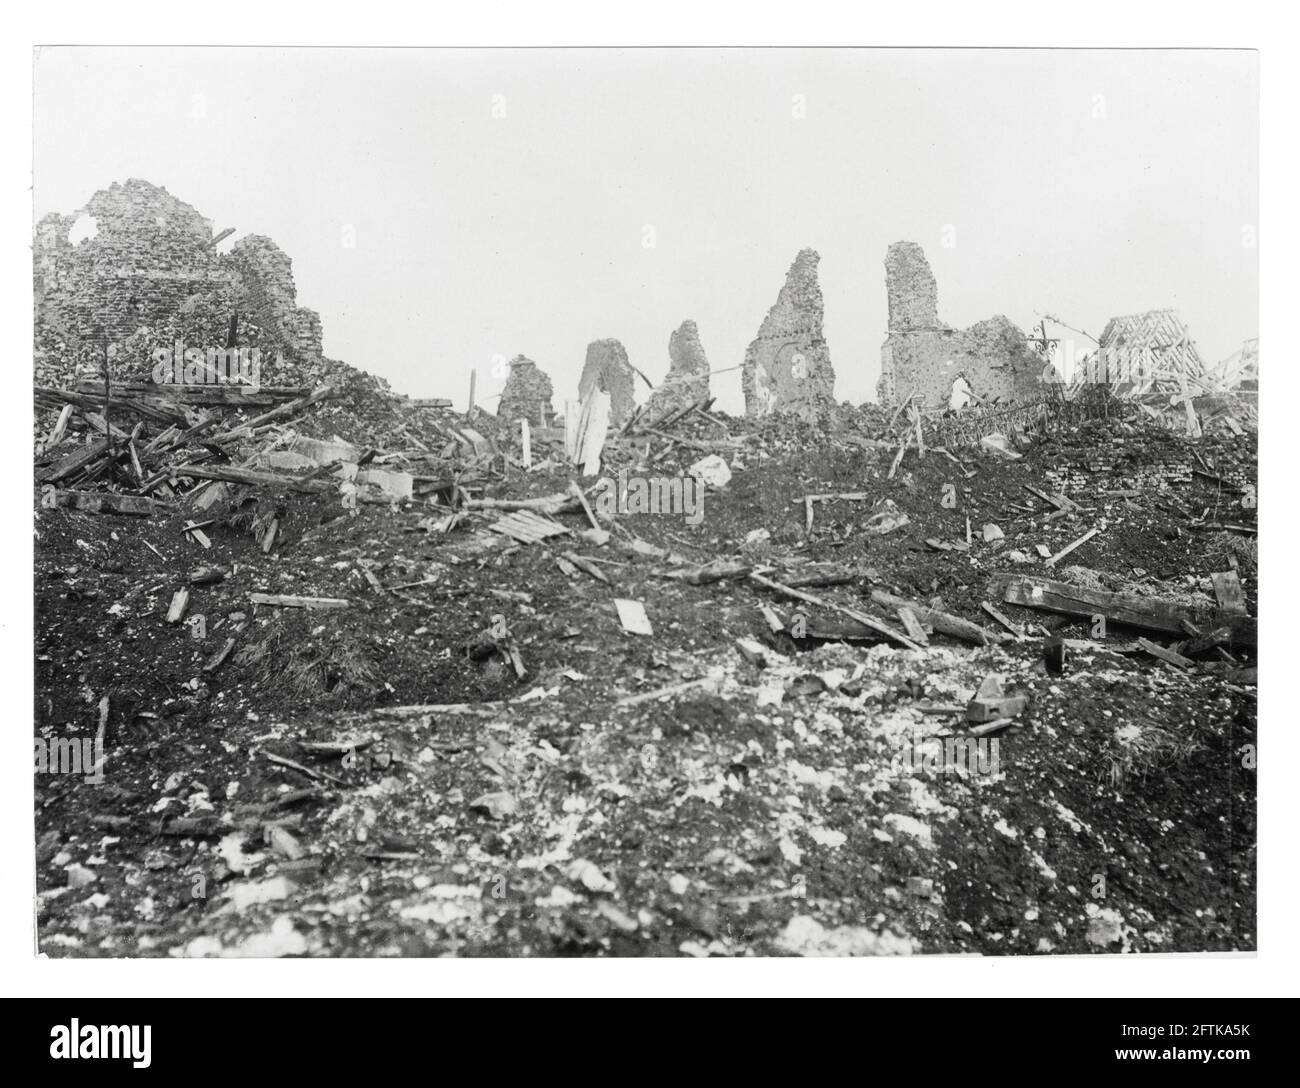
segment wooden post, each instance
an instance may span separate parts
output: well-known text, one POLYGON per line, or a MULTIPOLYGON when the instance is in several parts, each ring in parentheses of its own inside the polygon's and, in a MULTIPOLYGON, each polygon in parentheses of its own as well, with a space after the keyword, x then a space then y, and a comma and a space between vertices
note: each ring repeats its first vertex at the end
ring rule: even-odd
POLYGON ((525 418, 520 418, 521 435, 522 457, 523 466, 527 469, 531 469, 532 465, 530 430, 529 421, 525 418))
POLYGON ((114 451, 110 409, 111 379, 109 363, 109 345, 106 338, 104 345, 104 415, 105 433, 108 444, 108 452, 111 460, 114 451))
POLYGON ((472 418, 475 406, 475 396, 477 368, 471 370, 468 407, 466 415, 466 421, 469 422, 472 418))

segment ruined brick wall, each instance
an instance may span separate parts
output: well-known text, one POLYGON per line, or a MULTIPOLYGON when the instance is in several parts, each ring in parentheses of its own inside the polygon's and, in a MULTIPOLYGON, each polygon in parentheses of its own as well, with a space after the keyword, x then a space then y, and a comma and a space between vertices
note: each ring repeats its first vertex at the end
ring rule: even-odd
POLYGON ((138 178, 96 192, 82 211, 95 222, 96 234, 73 244, 68 235, 78 216, 47 215, 36 226, 34 242, 34 279, 36 311, 35 363, 37 382, 59 385, 72 381, 78 369, 99 370, 107 348, 112 354, 112 372, 119 377, 141 377, 151 372, 151 353, 158 346, 226 347, 232 315, 238 315, 237 345, 260 349, 267 363, 282 351, 288 364, 277 373, 263 373, 264 384, 307 384, 323 373, 321 322, 317 314, 297 306, 290 259, 268 237, 248 236, 223 255, 214 250, 212 223, 162 188, 138 178))
POLYGON ((322 332, 319 314, 297 305, 291 259, 269 237, 250 235, 239 240, 229 252, 229 262, 239 272, 239 281, 245 292, 246 304, 260 325, 278 340, 283 351, 294 357, 319 357, 322 353, 322 332))
POLYGON ((876 390, 881 404, 892 405, 911 395, 923 395, 926 406, 947 407, 955 379, 964 377, 972 392, 987 402, 1007 403, 1039 399, 1043 394, 1044 360, 1028 345, 1022 331, 1001 314, 962 330, 954 329, 938 320, 936 283, 921 247, 909 241, 891 244, 885 259, 889 325, 888 337, 882 348, 882 373, 876 390))
POLYGON ((499 419, 510 422, 520 419, 527 419, 532 426, 550 426, 553 414, 553 389, 551 379, 532 361, 519 354, 510 363, 510 372, 499 403, 497 414, 499 419))
MULTIPOLYGON (((1214 463, 1214 475, 1239 489, 1257 486, 1257 457, 1252 439, 1244 437, 1209 435, 1193 443, 1176 431, 1154 424, 1141 424, 1130 434, 1120 434, 1107 422, 1090 423, 1057 435, 1057 463, 1044 474, 1054 489, 1070 494, 1097 489, 1101 480, 1108 489, 1147 492, 1173 492, 1184 502, 1193 494, 1202 505, 1213 502, 1217 488, 1213 481, 1196 473, 1203 468, 1195 456, 1199 453, 1214 463)), ((1226 492, 1221 501, 1230 506, 1240 502, 1240 497, 1226 492)))
POLYGON ((776 300, 747 351, 742 368, 742 382, 747 416, 762 416, 774 412, 789 412, 812 420, 834 405, 834 372, 823 331, 823 299, 817 277, 818 252, 806 248, 797 255, 776 300))
POLYGON ((96 193, 82 211, 93 220, 97 233, 73 245, 67 235, 77 216, 46 216, 37 227, 35 241, 38 348, 44 331, 68 352, 87 355, 98 366, 107 344, 123 344, 142 327, 157 328, 178 311, 187 298, 197 293, 222 293, 233 277, 209 248, 212 227, 198 212, 161 189, 135 178, 96 193))
POLYGON ((611 398, 610 421, 616 425, 621 425, 635 411, 634 376, 625 347, 616 339, 603 339, 589 344, 579 386, 579 397, 584 400, 592 389, 608 392, 611 398))
POLYGON ((709 394, 709 364, 700 340, 697 326, 693 320, 686 320, 671 334, 669 344, 670 368, 665 379, 652 393, 647 405, 647 418, 662 417, 670 412, 707 399, 709 394))

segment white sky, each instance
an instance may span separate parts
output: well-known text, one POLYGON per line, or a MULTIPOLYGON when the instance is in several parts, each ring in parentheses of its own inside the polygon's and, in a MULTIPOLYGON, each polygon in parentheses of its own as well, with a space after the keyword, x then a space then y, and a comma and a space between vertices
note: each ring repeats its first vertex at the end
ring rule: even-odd
MULTIPOLYGON (((1097 336, 1109 316, 1158 307, 1180 308, 1208 361, 1225 357, 1258 332, 1258 250, 1248 245, 1258 219, 1258 67, 1254 52, 911 50, 361 50, 55 48, 41 51, 36 63, 34 214, 75 212, 97 190, 134 175, 163 186, 222 227, 269 235, 292 257, 300 302, 322 314, 326 353, 388 378, 400 392, 465 401, 470 368, 478 367, 480 399, 500 390, 492 358, 526 353, 553 376, 558 401, 574 396, 587 342, 615 336, 656 384, 666 371, 668 335, 685 318, 694 318, 713 369, 738 366, 799 248, 817 248, 838 399, 873 400, 887 313, 882 260, 888 243, 907 238, 923 245, 938 279, 940 318, 959 327, 1002 312, 1027 330, 1045 310, 1097 336), (493 118, 494 95, 504 96, 506 117, 493 118), (654 226, 654 249, 642 246, 646 225, 654 226)), ((738 370, 714 380, 720 407, 742 409, 738 370)))

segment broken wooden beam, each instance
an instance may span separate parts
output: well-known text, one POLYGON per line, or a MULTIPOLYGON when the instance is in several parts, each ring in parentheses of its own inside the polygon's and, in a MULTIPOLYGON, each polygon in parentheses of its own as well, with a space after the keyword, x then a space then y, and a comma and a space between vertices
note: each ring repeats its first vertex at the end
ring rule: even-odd
POLYGON ((36 481, 43 483, 56 483, 71 476, 87 467, 108 451, 108 439, 98 439, 83 446, 43 469, 36 471, 36 481))
POLYGON ((922 648, 914 640, 867 613, 856 610, 768 579, 756 573, 750 573, 749 578, 753 581, 786 596, 838 612, 907 648, 914 649, 922 648))
POLYGON ((1075 550, 1098 534, 1100 530, 1096 526, 1075 540, 1057 553, 1047 558, 1046 565, 1050 567, 1054 565, 1061 559, 1075 550))
POLYGON ((1231 642, 1232 631, 1227 627, 1218 627, 1202 633, 1192 625, 1188 624, 1195 636, 1185 644, 1182 651, 1185 656, 1192 657, 1231 642))
POLYGON ((576 568, 602 583, 609 584, 610 580, 598 567, 585 558, 570 551, 562 552, 562 558, 576 568))
POLYGON ((350 603, 349 599, 260 593, 251 593, 250 602, 255 605, 264 605, 276 607, 296 607, 310 609, 337 609, 349 607, 350 603))
POLYGON ((1180 669, 1187 669, 1194 665, 1193 661, 1173 651, 1158 645, 1145 638, 1139 638, 1137 642, 1138 646, 1149 654, 1180 669))
POLYGON ((156 501, 142 496, 109 492, 89 492, 66 490, 54 492, 50 505, 59 508, 75 509, 93 513, 147 516, 157 513, 163 506, 156 501))
POLYGON ((896 611, 909 637, 923 646, 928 645, 928 636, 911 607, 907 606, 899 606, 896 611))
POLYGON ((557 513, 577 511, 581 505, 570 494, 563 494, 542 498, 519 500, 495 499, 483 498, 479 499, 467 498, 463 504, 466 509, 490 509, 508 511, 528 510, 536 513, 553 515, 557 513))
POLYGON ((986 602, 981 602, 981 608, 996 621, 1003 626, 1013 635, 1019 640, 1026 638, 1024 631, 1018 626, 1014 624, 990 603, 986 602))
POLYGON ((715 690, 719 687, 719 681, 711 676, 672 685, 652 691, 638 694, 625 696, 617 700, 614 705, 618 707, 628 707, 704 688, 715 690))
POLYGON ((1233 643, 1252 646, 1257 642, 1255 618, 1208 608, 1198 609, 1160 598, 1136 596, 1081 587, 1061 582, 1024 576, 1002 576, 998 581, 1005 579, 1002 598, 1005 602, 1089 619, 1099 614, 1114 623, 1178 635, 1185 634, 1183 622, 1188 621, 1200 627, 1228 627, 1233 643))
POLYGON ((323 384, 308 395, 288 402, 248 421, 241 425, 224 432, 214 437, 213 441, 220 443, 250 434, 252 430, 272 420, 292 414, 334 394, 330 384, 323 384))
POLYGON ((1024 484, 1025 489, 1054 507, 1060 512, 1069 512, 1081 510, 1079 505, 1062 494, 1049 494, 1029 484, 1024 484))
POLYGON ((183 477, 223 481, 254 486, 277 487, 304 493, 322 493, 330 490, 334 486, 329 481, 293 477, 266 471, 237 468, 228 466, 181 464, 162 473, 164 479, 183 477))
POLYGON ((232 636, 227 638, 222 646, 202 667, 203 673, 212 673, 226 661, 236 644, 236 638, 232 636))
POLYGON ((982 645, 995 645, 1007 640, 1007 636, 946 612, 879 590, 872 590, 870 597, 874 602, 894 609, 903 608, 910 609, 917 619, 930 625, 936 632, 982 645))

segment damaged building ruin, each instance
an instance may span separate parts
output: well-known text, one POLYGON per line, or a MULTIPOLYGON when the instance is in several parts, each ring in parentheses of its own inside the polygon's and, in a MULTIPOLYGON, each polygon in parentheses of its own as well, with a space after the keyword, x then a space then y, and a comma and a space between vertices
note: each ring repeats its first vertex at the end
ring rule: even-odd
POLYGON ((531 426, 543 427, 551 425, 553 413, 553 387, 549 376, 537 366, 535 362, 519 354, 509 364, 510 371, 500 401, 497 414, 502 421, 511 422, 526 418, 531 426))
POLYGON ((1081 384, 1110 386, 1117 395, 1139 395, 1151 392, 1179 393, 1186 390, 1186 381, 1201 379, 1207 373, 1206 365, 1185 324, 1177 312, 1170 308, 1113 317, 1108 321, 1098 342, 1098 348, 1084 362, 1076 379, 1081 384))
POLYGON ((888 308, 888 334, 882 349, 882 370, 877 389, 879 403, 890 407, 915 396, 926 407, 948 407, 955 395, 983 404, 1018 402, 1040 399, 1044 393, 1044 359, 1030 347, 1023 332, 1001 314, 960 331, 938 320, 936 281, 920 245, 902 240, 889 246, 885 261, 888 308))
POLYGON ((252 234, 237 241, 226 254, 215 248, 232 230, 214 235, 212 222, 162 188, 134 178, 97 192, 77 215, 48 214, 37 224, 34 242, 34 287, 36 311, 36 371, 38 383, 64 384, 77 367, 99 371, 108 352, 115 376, 147 375, 153 348, 180 342, 190 347, 260 347, 263 357, 283 356, 289 372, 265 375, 267 384, 311 383, 324 369, 321 320, 316 312, 297 306, 291 259, 269 238, 252 234))
POLYGON ((670 366, 666 378, 652 393, 647 404, 647 416, 652 418, 708 400, 709 394, 709 364, 700 340, 696 321, 686 320, 670 335, 669 348, 670 366))
POLYGON ((616 339, 609 338, 592 342, 588 345, 584 367, 579 381, 579 398, 585 401, 592 389, 610 394, 610 421, 616 425, 621 425, 635 412, 634 373, 624 346, 616 339))
POLYGON ((834 405, 834 372, 823 330, 823 299, 817 276, 819 253, 807 248, 800 251, 787 274, 786 281, 746 353, 741 375, 747 416, 763 416, 775 412, 788 412, 810 420, 834 405))

